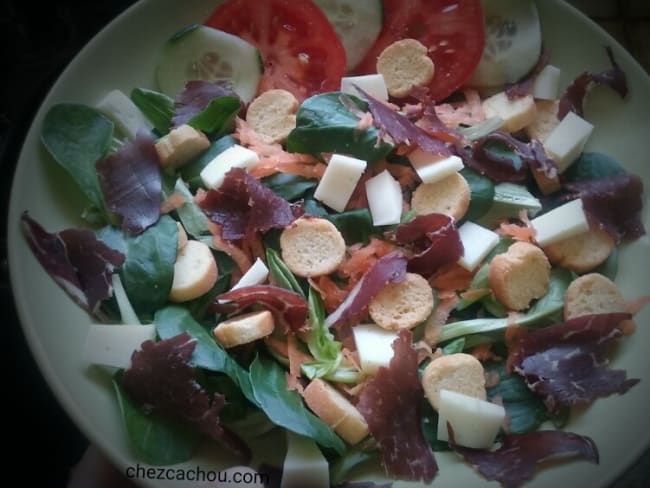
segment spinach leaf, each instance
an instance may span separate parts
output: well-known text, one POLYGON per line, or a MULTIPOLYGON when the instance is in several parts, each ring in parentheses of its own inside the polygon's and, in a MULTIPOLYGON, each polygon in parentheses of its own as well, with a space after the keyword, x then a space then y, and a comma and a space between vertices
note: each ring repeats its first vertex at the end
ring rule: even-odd
POLYGON ((188 234, 197 239, 203 236, 211 236, 208 226, 208 219, 204 212, 195 204, 193 195, 181 178, 178 177, 173 190, 184 196, 185 203, 175 210, 184 228, 188 234))
POLYGON ((370 240, 371 236, 378 233, 377 229, 373 225, 372 217, 370 211, 366 208, 362 208, 339 213, 330 214, 325 217, 333 223, 341 233, 345 241, 348 245, 360 242, 367 244, 370 240))
POLYGON ((162 93, 143 88, 134 88, 131 92, 130 97, 133 102, 149 120, 153 125, 157 133, 164 135, 170 130, 174 108, 174 102, 172 98, 162 93))
POLYGON ((459 173, 465 178, 469 185, 471 194, 470 204, 466 213, 463 219, 466 220, 474 221, 486 214, 492 205, 495 193, 495 185, 489 178, 485 177, 470 169, 465 168, 459 173))
MULTIPOLYGON (((368 450, 355 446, 347 451, 343 456, 341 456, 334 461, 330 463, 330 485, 334 487, 337 486, 346 486, 344 483, 353 469, 371 460, 375 460, 379 458, 379 452, 376 448, 372 450, 368 450)), ((349 483, 348 486, 354 488, 355 483, 349 483)), ((368 484, 370 486, 381 488, 377 485, 368 484)), ((366 484, 361 483, 362 486, 366 486, 366 484)))
POLYGON ((257 405, 248 372, 235 361, 216 341, 191 315, 185 307, 178 305, 170 305, 159 310, 155 315, 154 321, 158 335, 163 340, 173 337, 186 332, 198 342, 192 355, 192 361, 195 366, 211 371, 224 373, 237 384, 246 398, 252 403, 257 405))
POLYGON ((285 173, 277 173, 263 179, 263 183, 275 193, 288 201, 293 201, 303 196, 308 191, 315 187, 318 183, 318 181, 314 179, 310 179, 297 175, 285 173))
POLYGON ((487 393, 489 398, 500 397, 509 417, 509 433, 523 433, 535 430, 550 417, 542 399, 528 388, 524 380, 520 375, 507 373, 504 362, 488 364, 485 368, 498 374, 499 380, 495 386, 487 388, 487 393))
POLYGON ((126 259, 120 270, 120 275, 125 289, 138 316, 145 321, 150 320, 155 312, 166 304, 172 284, 177 250, 178 230, 175 220, 168 216, 162 216, 157 223, 136 236, 127 235, 125 239, 126 249, 126 259))
POLYGON ((386 142, 380 142, 378 130, 373 126, 361 131, 357 128, 359 118, 341 101, 343 97, 362 112, 368 111, 368 104, 356 96, 334 92, 330 92, 313 96, 304 101, 297 112, 296 121, 296 127, 290 134, 287 141, 287 151, 310 154, 318 157, 322 153, 343 153, 363 160, 372 163, 386 157, 394 147, 386 142))
POLYGON ((178 422, 155 413, 147 413, 141 408, 132 403, 121 385, 121 374, 113 378, 113 384, 117 397, 123 421, 129 438, 138 458, 150 465, 169 465, 183 462, 191 458, 201 440, 201 435, 196 431, 178 422))
POLYGON ((96 162, 107 154, 113 135, 115 124, 97 110, 83 104, 61 103, 52 106, 45 115, 41 130, 41 141, 51 155, 70 175, 94 207, 104 212, 103 199, 95 166, 96 162))
POLYGON ((341 455, 346 448, 344 443, 332 429, 319 418, 310 412, 297 392, 287 390, 285 371, 274 360, 260 356, 257 356, 250 366, 250 374, 254 395, 261 408, 274 423, 293 432, 310 438, 325 448, 331 448, 341 455))
POLYGON ((180 174, 183 180, 188 184, 191 189, 196 189, 204 185, 200 176, 201 171, 219 154, 235 144, 234 140, 229 134, 218 139, 211 143, 210 147, 197 158, 188 164, 183 166, 180 170, 180 174))
POLYGON ((563 181, 570 182, 586 181, 596 179, 604 178, 626 173, 625 168, 616 160, 610 156, 605 154, 594 152, 583 152, 579 157, 562 175, 563 181))
POLYGON ((240 98, 233 96, 223 96, 210 101, 206 108, 194 116, 188 121, 188 125, 209 135, 217 137, 231 130, 234 124, 235 117, 241 109, 240 98))

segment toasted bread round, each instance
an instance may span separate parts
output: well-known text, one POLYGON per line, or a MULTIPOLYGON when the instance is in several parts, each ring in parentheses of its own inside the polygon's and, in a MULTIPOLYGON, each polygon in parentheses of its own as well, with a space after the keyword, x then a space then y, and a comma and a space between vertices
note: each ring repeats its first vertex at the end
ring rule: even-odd
POLYGON ((208 292, 216 282, 218 275, 218 269, 216 261, 209 246, 202 242, 194 240, 188 240, 178 252, 174 268, 173 280, 169 296, 170 301, 175 302, 184 302, 198 297, 208 292))
POLYGON ((379 293, 371 300, 369 307, 369 314, 375 323, 385 329, 392 330, 410 329, 423 322, 432 312, 434 305, 433 291, 427 280, 417 273, 406 273, 405 279, 399 283, 390 283, 383 287, 379 293))
POLYGON ((589 273, 578 278, 570 284, 565 293, 564 318, 567 320, 586 315, 606 313, 626 312, 626 303, 615 283, 603 275, 596 273, 589 273))
POLYGON ((451 390, 463 394, 485 400, 486 396, 484 368, 479 360, 470 354, 462 353, 456 353, 437 357, 430 362, 423 371, 421 380, 425 395, 434 409, 439 410, 440 389, 451 390))
POLYGON ((262 140, 263 142, 271 144, 285 142, 289 134, 296 126, 296 112, 300 103, 291 92, 281 89, 273 89, 265 92, 260 95, 251 102, 247 110, 246 121, 262 140))
POLYGON ((347 442, 352 445, 356 444, 368 435, 368 426, 364 418, 354 405, 337 390, 328 383, 320 379, 314 379, 308 384, 303 393, 303 398, 310 409, 326 423, 331 427, 347 442))
POLYGON ((213 330, 213 334, 219 343, 226 348, 234 347, 239 345, 246 344, 265 337, 271 334, 274 329, 274 320, 270 311, 266 310, 262 310, 241 315, 220 322, 213 330))
POLYGON ((464 216, 469 207, 471 196, 470 186, 461 174, 456 172, 449 176, 433 183, 424 183, 419 185, 413 193, 411 200, 411 205, 418 215, 424 215, 432 213, 440 213, 448 215, 458 221, 464 216))
POLYGON ((295 274, 302 277, 310 277, 328 274, 336 270, 343 260, 345 256, 346 247, 344 239, 338 229, 327 219, 312 217, 302 217, 284 229, 280 237, 281 254, 284 261, 291 271, 295 274))
POLYGON ((489 265, 488 272, 488 279, 489 287, 496 299, 508 309, 518 311, 528 308, 531 301, 544 295, 548 289, 550 278, 550 264, 545 254, 538 246, 525 242, 516 242, 509 247, 507 251, 494 257, 489 265))
POLYGON ((615 247, 615 241, 607 232, 595 227, 591 227, 588 231, 567 239, 545 246, 543 249, 551 263, 571 270, 581 274, 591 271, 605 261, 609 256, 615 247))
POLYGON ((383 75, 389 95, 398 98, 407 96, 414 86, 424 86, 429 84, 433 78, 434 72, 434 63, 428 55, 426 46, 414 39, 401 39, 386 47, 378 57, 376 65, 377 73, 383 75))

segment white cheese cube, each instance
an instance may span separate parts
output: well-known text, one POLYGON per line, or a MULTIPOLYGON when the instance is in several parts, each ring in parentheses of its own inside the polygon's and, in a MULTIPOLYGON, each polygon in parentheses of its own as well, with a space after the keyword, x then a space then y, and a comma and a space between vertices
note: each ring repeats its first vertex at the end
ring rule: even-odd
POLYGON ((505 418, 506 413, 504 407, 481 399, 442 388, 440 392, 437 431, 437 439, 446 441, 449 439, 448 434, 447 423, 451 424, 456 444, 470 448, 486 449, 492 446, 505 418))
POLYGON ((344 155, 334 154, 331 158, 317 187, 314 193, 315 198, 336 211, 343 212, 361 176, 365 170, 367 165, 366 161, 344 155))
POLYGON ((154 340, 157 333, 153 324, 144 325, 98 324, 91 324, 88 333, 82 356, 88 363, 125 369, 131 366, 131 357, 134 351, 139 350, 142 343, 147 340, 154 340))
POLYGON ((374 375, 382 365, 387 367, 394 354, 393 343, 398 337, 396 332, 390 331, 373 324, 359 324, 352 328, 361 368, 364 374, 369 375, 374 375))
POLYGON ((454 173, 462 170, 464 166, 461 158, 455 155, 444 158, 424 151, 418 148, 408 154, 407 158, 421 179, 423 183, 432 183, 440 181, 454 173))
POLYGON ((487 255, 499 242, 499 235, 492 231, 470 221, 467 221, 460 226, 458 230, 461 241, 465 252, 458 262, 461 266, 469 271, 474 270, 487 255))
POLYGON ((501 130, 508 132, 517 132, 533 122, 536 117, 536 106, 532 95, 528 95, 510 100, 505 92, 500 92, 484 100, 482 104, 486 119, 497 117, 503 120, 501 130))
POLYGON ((561 70, 555 66, 551 65, 546 65, 536 77, 533 85, 532 94, 535 99, 554 100, 557 98, 560 81, 561 70))
POLYGON ((131 99, 121 91, 116 89, 109 92, 97 103, 96 108, 113 121, 120 132, 130 139, 135 139, 138 131, 143 130, 148 133, 151 130, 152 126, 131 99))
POLYGON ((396 224, 400 222, 402 207, 402 192, 398 181, 394 179, 388 171, 384 170, 383 172, 369 179, 366 183, 366 191, 369 207, 373 221, 373 226, 378 226, 396 224))
POLYGON ((223 182, 226 173, 233 168, 240 168, 249 169, 254 166, 259 162, 259 158, 258 154, 251 150, 240 145, 235 144, 219 154, 202 169, 200 176, 205 186, 211 189, 218 189, 223 182))
POLYGON ((545 246, 574 236, 589 231, 589 224, 583 208, 583 203, 581 199, 575 199, 531 220, 531 224, 536 232, 535 240, 541 246, 545 246))
POLYGON ((258 285, 265 282, 270 271, 261 259, 257 258, 253 265, 246 272, 232 288, 232 290, 244 287, 258 285))
POLYGON ((287 440, 287 450, 283 466, 280 488, 330 488, 329 469, 329 464, 313 440, 293 433, 286 430, 287 440))
POLYGON ((382 74, 369 74, 365 75, 342 77, 341 82, 340 91, 346 93, 351 94, 361 98, 364 96, 355 88, 355 85, 373 97, 381 101, 388 101, 388 93, 385 81, 382 74))
POLYGON ((593 130, 594 126, 573 112, 568 112, 562 120, 548 136, 543 144, 545 149, 548 154, 556 163, 560 172, 566 170, 580 155, 583 150, 585 145, 593 130))

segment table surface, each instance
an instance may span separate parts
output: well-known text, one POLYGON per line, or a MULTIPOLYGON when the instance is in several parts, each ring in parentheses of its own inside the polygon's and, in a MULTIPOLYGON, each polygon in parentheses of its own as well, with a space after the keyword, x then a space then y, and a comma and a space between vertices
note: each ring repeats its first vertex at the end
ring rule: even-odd
MULTIPOLYGON (((15 462, 22 461, 26 455, 38 462, 32 471, 19 475, 32 484, 57 488, 64 486, 71 470, 87 447, 87 441, 57 404, 39 372, 27 347, 16 317, 9 285, 6 255, 6 212, 13 169, 25 133, 45 93, 69 61, 90 38, 116 15, 131 4, 134 0, 113 0, 109 2, 87 2, 71 0, 55 0, 45 3, 28 0, 5 0, 0 6, 0 46, 11 46, 0 81, 0 167, 4 176, 0 181, 0 220, 2 236, 0 243, 0 309, 9 333, 9 354, 2 354, 2 360, 10 377, 6 398, 14 401, 9 406, 12 424, 21 426, 19 434, 10 440, 10 452, 21 457, 15 462)), ((624 45, 646 70, 650 72, 650 0, 568 0, 587 14, 624 45)), ((612 488, 638 488, 650 486, 650 451, 640 459, 612 488)), ((4 466, 12 466, 14 459, 10 458, 4 466)))

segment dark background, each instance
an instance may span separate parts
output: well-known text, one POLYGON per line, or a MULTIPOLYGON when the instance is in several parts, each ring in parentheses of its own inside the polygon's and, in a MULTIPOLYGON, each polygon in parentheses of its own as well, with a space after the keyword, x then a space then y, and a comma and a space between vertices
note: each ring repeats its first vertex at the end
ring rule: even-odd
MULTIPOLYGON (((55 400, 43 379, 27 347, 15 313, 10 289, 6 253, 6 214, 13 171, 24 136, 41 101, 64 67, 93 35, 119 13, 132 4, 134 0, 66 0, 36 1, 0 0, 0 77, 0 307, 2 324, 8 333, 0 342, 3 376, 8 376, 3 383, 3 447, 10 457, 3 460, 4 475, 18 477, 18 483, 57 488, 65 486, 70 471, 88 447, 87 442, 55 400)), ((625 23, 640 25, 647 38, 649 18, 630 17, 620 10, 625 2, 610 1, 582 2, 574 0, 573 4, 583 4, 594 11, 587 11, 625 45, 647 67, 648 49, 631 37, 625 23), (607 17, 600 16, 594 7, 606 3, 612 4, 607 17)), ((646 455, 615 484, 615 488, 638 488, 650 486, 650 455, 646 455)), ((636 4, 650 4, 645 0, 637 0, 636 4)))

